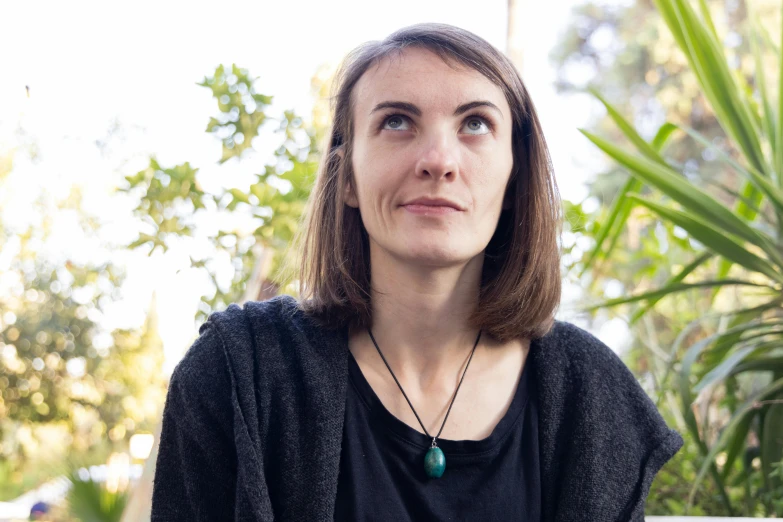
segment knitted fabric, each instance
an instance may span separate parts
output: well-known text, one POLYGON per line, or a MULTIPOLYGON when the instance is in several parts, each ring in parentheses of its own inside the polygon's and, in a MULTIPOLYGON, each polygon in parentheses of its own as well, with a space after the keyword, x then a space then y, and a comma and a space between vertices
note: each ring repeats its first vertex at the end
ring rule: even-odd
MULTIPOLYGON (((166 401, 153 489, 152 522, 225 520, 258 521, 333 521, 348 378, 348 331, 324 329, 302 312, 291 296, 279 296, 267 301, 228 306, 225 311, 213 313, 200 329, 198 337, 173 372, 166 401)), ((630 371, 611 349, 585 330, 559 320, 545 337, 532 340, 529 356, 534 359, 536 371, 533 377, 539 396, 539 435, 542 490, 542 520, 546 522, 643 522, 645 500, 656 472, 683 446, 681 435, 669 428, 630 371)))

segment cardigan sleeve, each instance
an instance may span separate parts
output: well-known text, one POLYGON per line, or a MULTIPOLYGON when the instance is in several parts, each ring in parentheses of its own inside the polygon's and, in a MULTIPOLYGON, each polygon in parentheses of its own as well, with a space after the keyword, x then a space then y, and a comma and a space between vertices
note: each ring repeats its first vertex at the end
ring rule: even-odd
POLYGON ((645 504, 654 478, 663 465, 679 450, 683 443, 681 436, 668 426, 652 401, 623 361, 605 344, 589 333, 569 323, 559 322, 550 334, 538 342, 534 355, 539 373, 539 392, 541 399, 541 426, 540 433, 544 520, 560 522, 579 522, 590 520, 613 522, 643 522, 645 504))
POLYGON ((159 448, 154 477, 151 518, 152 522, 224 520, 234 517, 237 461, 232 426, 231 383, 219 335, 214 325, 208 322, 200 328, 200 335, 177 366, 172 374, 164 408, 159 448))
POLYGON ((644 522, 644 510, 653 480, 662 467, 684 444, 679 433, 667 425, 654 403, 643 389, 634 375, 617 354, 597 338, 592 337, 586 349, 591 353, 583 361, 590 360, 595 366, 586 368, 582 376, 586 385, 592 388, 589 417, 594 421, 593 443, 596 457, 603 462, 605 473, 596 477, 612 494, 620 507, 625 502, 617 522, 644 522))

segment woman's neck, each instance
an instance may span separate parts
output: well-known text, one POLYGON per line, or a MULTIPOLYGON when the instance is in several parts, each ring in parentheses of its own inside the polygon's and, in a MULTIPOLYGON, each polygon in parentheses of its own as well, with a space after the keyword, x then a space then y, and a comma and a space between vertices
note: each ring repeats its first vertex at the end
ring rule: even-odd
MULTIPOLYGON (((383 256, 375 256, 372 265, 373 336, 399 381, 413 383, 425 389, 447 385, 451 387, 466 362, 475 343, 478 331, 467 324, 478 303, 483 256, 478 256, 462 266, 437 268, 411 265, 383 256)), ((361 345, 376 351, 366 331, 357 333, 361 345)), ((484 332, 476 351, 490 339, 484 332)))

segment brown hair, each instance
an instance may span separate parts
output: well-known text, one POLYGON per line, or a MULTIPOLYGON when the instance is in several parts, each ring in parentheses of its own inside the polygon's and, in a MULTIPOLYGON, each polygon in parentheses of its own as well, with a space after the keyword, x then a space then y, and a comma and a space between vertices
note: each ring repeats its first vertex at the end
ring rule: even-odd
POLYGON ((536 338, 544 335, 552 326, 561 295, 560 253, 557 241, 562 227, 560 196, 554 178, 548 149, 532 102, 519 74, 509 59, 486 41, 470 32, 450 25, 427 23, 401 29, 379 42, 368 42, 355 49, 346 57, 335 79, 336 90, 332 102, 332 126, 328 136, 328 148, 322 157, 315 186, 308 203, 304 224, 297 239, 300 249, 300 307, 333 328, 351 325, 365 327, 371 325, 370 260, 369 240, 358 209, 344 204, 345 187, 353 180, 352 161, 342 161, 337 151, 343 149, 344 158, 351 159, 353 134, 352 90, 363 74, 382 59, 400 53, 407 47, 425 48, 450 64, 455 62, 478 71, 503 90, 513 116, 513 167, 506 194, 511 200, 511 208, 502 211, 496 230, 486 249, 478 305, 470 320, 471 326, 482 329, 502 341, 520 337, 536 338))

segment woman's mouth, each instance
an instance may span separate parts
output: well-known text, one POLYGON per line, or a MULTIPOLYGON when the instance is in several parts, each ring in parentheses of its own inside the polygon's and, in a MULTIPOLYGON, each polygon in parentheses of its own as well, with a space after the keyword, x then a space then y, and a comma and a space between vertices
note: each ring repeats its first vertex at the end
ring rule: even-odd
POLYGON ((460 211, 450 206, 442 205, 411 204, 402 206, 409 212, 418 215, 444 215, 458 212, 460 211))

